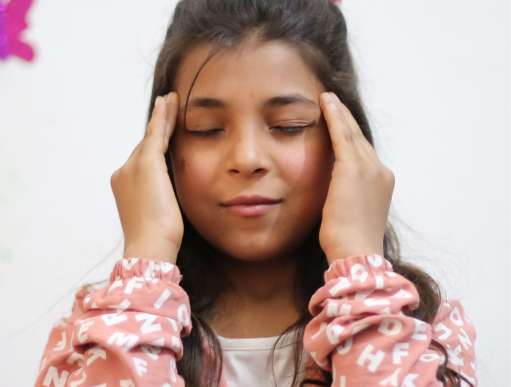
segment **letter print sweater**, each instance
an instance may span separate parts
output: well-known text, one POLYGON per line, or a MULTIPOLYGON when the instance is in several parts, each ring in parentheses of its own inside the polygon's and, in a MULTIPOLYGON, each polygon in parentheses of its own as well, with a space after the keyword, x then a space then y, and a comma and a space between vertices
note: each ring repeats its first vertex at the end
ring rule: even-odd
MULTIPOLYGON (((432 338, 441 343, 449 354, 447 364, 477 386, 475 354, 476 331, 459 300, 442 301, 432 324, 405 315, 404 311, 418 308, 420 300, 415 284, 394 271, 390 261, 379 255, 359 255, 333 261, 324 274, 324 283, 311 297, 308 308, 313 317, 305 327, 303 341, 308 367, 306 376, 321 379, 319 369, 331 371, 335 387, 375 386, 422 387, 444 386, 436 377, 438 366, 446 360, 440 350, 431 345, 432 338)), ((135 386, 184 387, 186 382, 178 372, 176 362, 182 359, 184 351, 181 339, 192 332, 189 296, 179 284, 182 277, 178 266, 169 262, 133 257, 120 259, 115 263, 107 285, 100 287, 83 287, 76 293, 71 315, 58 321, 51 330, 41 360, 35 386, 129 387, 135 386)), ((232 387, 240 385, 240 376, 245 372, 238 363, 239 372, 229 364, 229 357, 225 356, 220 387, 232 387), (238 372, 235 382, 232 375, 238 372)), ((266 373, 259 376, 260 385, 271 384, 272 375, 266 373)), ((251 364, 243 364, 243 368, 250 369, 251 364)), ((207 354, 209 348, 203 344, 207 354)))

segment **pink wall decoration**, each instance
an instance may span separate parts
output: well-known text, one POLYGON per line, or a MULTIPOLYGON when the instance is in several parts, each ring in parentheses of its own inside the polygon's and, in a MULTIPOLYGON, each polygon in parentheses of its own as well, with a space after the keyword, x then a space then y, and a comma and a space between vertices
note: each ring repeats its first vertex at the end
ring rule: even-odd
POLYGON ((34 57, 34 51, 30 44, 23 41, 21 36, 23 32, 27 27, 26 18, 28 11, 32 4, 33 0, 0 0, 0 60, 5 60, 12 56, 16 56, 26 61, 32 61, 34 57))

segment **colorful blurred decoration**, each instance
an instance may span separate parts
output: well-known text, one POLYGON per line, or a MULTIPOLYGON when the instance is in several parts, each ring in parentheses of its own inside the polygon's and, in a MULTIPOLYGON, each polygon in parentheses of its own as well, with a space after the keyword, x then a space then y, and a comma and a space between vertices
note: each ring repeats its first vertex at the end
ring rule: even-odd
POLYGON ((34 50, 29 44, 22 41, 21 36, 27 25, 25 20, 29 9, 31 7, 33 0, 0 0, 0 60, 7 60, 11 56, 16 56, 26 61, 32 61, 34 57, 34 50))

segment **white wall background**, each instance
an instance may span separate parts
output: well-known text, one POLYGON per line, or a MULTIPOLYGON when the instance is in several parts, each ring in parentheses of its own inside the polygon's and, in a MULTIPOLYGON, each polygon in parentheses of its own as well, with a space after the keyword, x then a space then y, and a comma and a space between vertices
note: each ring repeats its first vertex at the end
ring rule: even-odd
MULTIPOLYGON (((29 17, 30 28, 25 38, 34 43, 38 57, 31 65, 15 59, 0 64, 0 348, 1 386, 32 386, 52 322, 69 313, 73 295, 80 283, 106 278, 114 262, 122 256, 122 232, 110 184, 111 173, 122 165, 142 136, 156 53, 175 4, 171 1, 89 0, 80 2, 36 1, 29 17)), ((398 1, 345 0, 343 5, 351 32, 352 48, 360 74, 361 85, 380 157, 397 175, 391 213, 402 238, 404 257, 430 271, 450 297, 460 297, 479 334, 476 345, 480 386, 510 386, 510 321, 509 128, 509 68, 509 4, 506 0, 398 1)))

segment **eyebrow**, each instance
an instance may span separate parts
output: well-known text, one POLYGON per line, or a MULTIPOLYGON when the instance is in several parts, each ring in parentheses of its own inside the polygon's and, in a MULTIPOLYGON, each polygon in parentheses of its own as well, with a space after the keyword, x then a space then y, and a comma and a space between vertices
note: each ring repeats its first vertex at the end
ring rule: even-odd
MULTIPOLYGON (((313 101, 300 94, 291 94, 285 95, 275 96, 269 99, 263 104, 263 108, 269 108, 286 106, 292 104, 303 104, 311 106, 318 106, 316 102, 313 101)), ((195 97, 189 101, 188 106, 189 109, 196 107, 216 109, 224 109, 229 105, 223 101, 219 99, 207 97, 195 97)), ((182 114, 184 112, 184 105, 180 109, 182 114)))

